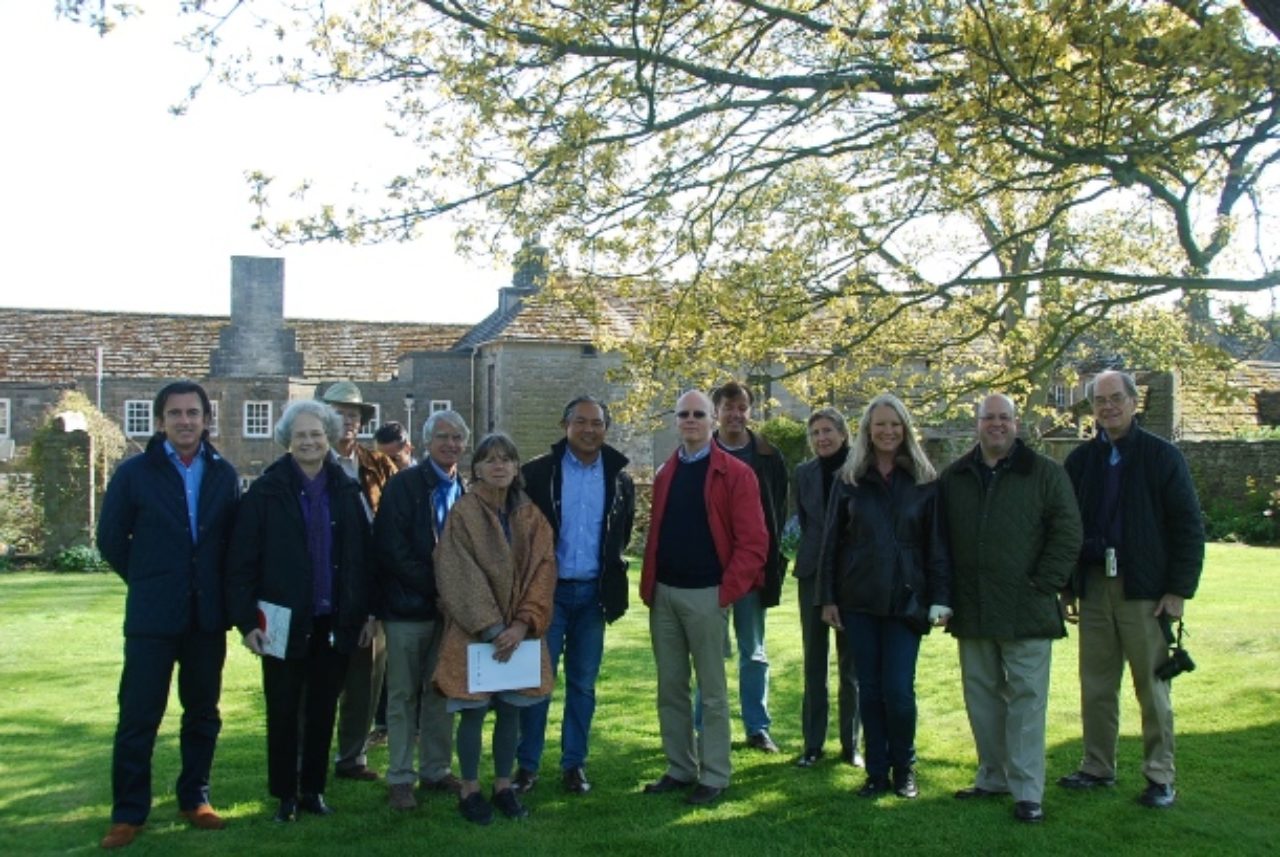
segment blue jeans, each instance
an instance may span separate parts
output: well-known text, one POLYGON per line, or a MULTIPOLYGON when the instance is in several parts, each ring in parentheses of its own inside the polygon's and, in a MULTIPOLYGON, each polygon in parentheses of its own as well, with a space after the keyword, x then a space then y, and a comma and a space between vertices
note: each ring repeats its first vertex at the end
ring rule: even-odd
POLYGON ((914 690, 915 672, 921 637, 897 619, 841 610, 841 620, 845 629, 844 638, 852 656, 857 676, 860 713, 865 744, 865 761, 868 778, 887 779, 890 768, 903 773, 915 765, 914 739, 917 719, 917 709, 914 690))
MULTIPOLYGON (((738 652, 739 693, 741 713, 747 736, 751 736, 767 731, 772 724, 768 709, 769 667, 765 646, 765 610, 761 605, 760 591, 752 591, 732 605, 732 621, 738 652)), ((695 725, 701 731, 701 696, 695 702, 695 725)))
MULTIPOLYGON (((557 582, 552 622, 545 636, 553 673, 558 672, 561 653, 564 653, 565 697, 561 741, 561 770, 583 766, 587 758, 589 733, 595 709, 595 686, 602 660, 605 624, 598 579, 590 581, 561 580, 557 582)), ((545 743, 545 733, 550 703, 549 699, 520 709, 520 737, 516 755, 519 766, 534 772, 538 770, 545 743)))

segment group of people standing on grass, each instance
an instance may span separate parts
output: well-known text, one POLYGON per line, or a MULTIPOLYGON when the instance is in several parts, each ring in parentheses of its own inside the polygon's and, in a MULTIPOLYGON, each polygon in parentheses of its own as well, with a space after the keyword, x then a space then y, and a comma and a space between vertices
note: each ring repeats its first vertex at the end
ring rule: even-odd
MULTIPOLYGON (((453 793, 463 818, 479 824, 529 814, 520 798, 538 783, 549 706, 557 672, 564 672, 560 780, 571 795, 592 790, 585 767, 606 626, 628 609, 627 550, 635 515, 635 491, 624 454, 608 444, 609 406, 589 395, 568 402, 552 451, 524 464, 508 436, 489 434, 474 448, 468 482, 459 471, 470 433, 459 413, 438 411, 423 426, 423 459, 413 465, 409 437, 384 425, 376 452, 355 440, 373 411, 350 381, 333 385, 318 399, 290 403, 274 430, 285 451, 241 496, 236 471, 209 443, 210 401, 198 383, 180 380, 163 388, 153 402, 157 429, 145 452, 123 463, 110 481, 98 527, 99 549, 127 584, 124 661, 113 763, 113 812, 103 848, 130 845, 146 823, 151 803, 150 758, 176 664, 182 715, 178 811, 197 829, 226 826, 209 802, 209 773, 220 724, 218 701, 229 626, 261 660, 267 724, 268 785, 279 823, 334 812, 324 797, 336 721, 338 778, 377 780, 366 759, 378 700, 385 692, 388 806, 411 811, 417 789, 453 793), (534 643, 538 679, 509 690, 479 690, 467 659, 476 642, 502 663, 534 643), (493 789, 487 799, 478 781, 483 724, 493 710, 493 789)), ((1145 805, 1173 804, 1173 728, 1167 681, 1156 679, 1169 626, 1196 589, 1204 552, 1198 504, 1181 454, 1135 422, 1138 392, 1131 375, 1106 371, 1091 384, 1097 433, 1060 467, 1019 440, 1016 406, 1006 395, 990 394, 977 406, 977 444, 938 475, 922 448, 905 405, 888 393, 869 402, 853 435, 840 412, 824 407, 807 420, 812 459, 795 468, 793 483, 800 537, 795 559, 804 653, 801 768, 820 763, 827 738, 829 629, 836 630, 840 758, 867 770, 860 797, 917 797, 915 668, 922 636, 938 626, 958 637, 964 697, 977 748, 978 771, 962 799, 1012 794, 1018 820, 1043 820, 1044 742, 1051 644, 1078 611, 1085 754, 1081 768, 1058 782, 1074 790, 1114 785, 1120 676, 1127 661, 1143 711, 1145 805)), ((656 472, 639 592, 649 611, 665 772, 643 793, 681 792, 689 805, 715 804, 729 787, 731 734, 725 654, 731 626, 738 646, 739 700, 748 748, 779 753, 770 731, 765 611, 779 604, 787 562, 781 547, 790 483, 781 453, 749 428, 753 392, 731 381, 710 394, 690 389, 675 404, 678 449, 656 472)))

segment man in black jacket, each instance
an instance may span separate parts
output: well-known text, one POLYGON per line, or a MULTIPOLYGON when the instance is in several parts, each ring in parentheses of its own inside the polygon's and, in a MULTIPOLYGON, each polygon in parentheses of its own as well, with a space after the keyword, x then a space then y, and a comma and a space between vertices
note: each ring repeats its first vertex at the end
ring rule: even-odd
POLYGON ((222 576, 223 557, 240 490, 237 472, 207 441, 212 407, 204 389, 192 381, 171 382, 158 393, 152 406, 157 428, 144 453, 123 462, 109 482, 97 528, 97 544, 104 558, 127 584, 124 662, 119 691, 119 714, 112 764, 113 794, 112 826, 100 844, 106 849, 130 845, 147 820, 151 805, 151 759, 158 728, 165 712, 174 665, 178 665, 178 691, 183 710, 180 735, 182 766, 176 785, 180 814, 199 829, 221 829, 225 824, 209 803, 209 775, 221 722, 218 707, 229 623, 225 609, 222 576))
MULTIPOLYGON (((546 637, 553 670, 564 652, 565 698, 561 742, 561 773, 564 789, 573 794, 587 793, 591 786, 584 769, 595 702, 595 685, 603 656, 604 627, 626 613, 628 597, 627 561, 622 557, 630 542, 635 509, 634 484, 624 469, 629 459, 605 442, 610 420, 607 405, 592 396, 579 396, 568 403, 561 422, 566 437, 552 446, 550 453, 527 462, 522 469, 527 493, 548 519, 556 535, 558 577, 553 618, 546 637)), ((544 746, 549 700, 522 709, 515 787, 525 793, 534 786, 544 746)))
POLYGON ((452 741, 452 717, 446 709, 447 701, 432 685, 444 625, 438 608, 433 553, 451 507, 464 492, 457 465, 466 448, 469 430, 460 414, 447 410, 433 413, 422 428, 426 454, 421 462, 397 473, 386 486, 374 524, 381 614, 385 630, 387 650, 388 801, 392 809, 415 809, 414 784, 419 783, 424 789, 456 792, 460 784, 451 771, 452 741), (415 732, 417 736, 419 768, 414 767, 415 732))
POLYGON ((732 380, 711 392, 718 426, 714 436, 719 447, 750 466, 759 484, 761 505, 770 538, 764 573, 764 587, 745 596, 733 605, 733 623, 738 652, 740 708, 749 746, 767 753, 777 753, 779 749, 769 734, 771 719, 768 708, 769 666, 765 645, 765 610, 779 604, 787 562, 781 551, 780 538, 787 516, 788 475, 785 461, 780 451, 748 428, 754 396, 747 385, 732 380))
POLYGON ((1136 422, 1137 386, 1131 375, 1111 370, 1097 376, 1088 389, 1097 429, 1095 438, 1071 452, 1065 465, 1076 493, 1086 534, 1072 589, 1080 601, 1079 657, 1084 753, 1080 769, 1058 781, 1069 790, 1114 786, 1119 717, 1119 686, 1127 661, 1141 709, 1146 787, 1138 801, 1151 808, 1166 808, 1174 803, 1174 734, 1169 682, 1154 675, 1167 658, 1169 622, 1182 618, 1185 600, 1194 596, 1203 565, 1204 537, 1200 507, 1185 459, 1175 446, 1143 430, 1136 422))

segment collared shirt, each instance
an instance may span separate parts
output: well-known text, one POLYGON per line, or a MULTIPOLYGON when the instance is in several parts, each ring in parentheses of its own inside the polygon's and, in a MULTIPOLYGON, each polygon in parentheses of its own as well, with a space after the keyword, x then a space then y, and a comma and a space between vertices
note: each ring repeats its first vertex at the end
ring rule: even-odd
POLYGON ((198 501, 205 465, 203 454, 204 446, 202 442, 190 464, 185 464, 167 438, 162 446, 168 458, 173 464, 183 481, 191 539, 193 544, 198 541, 198 501))
POLYGON ((350 456, 343 456, 335 448, 331 449, 335 459, 344 472, 361 486, 360 499, 368 520, 371 524, 375 515, 371 504, 364 491, 364 487, 359 474, 359 463, 355 445, 350 456))
POLYGON ((452 474, 445 471, 428 455, 423 461, 432 467, 439 479, 432 498, 435 517, 436 537, 440 538, 449 510, 462 494, 461 482, 456 477, 456 470, 452 474))
POLYGON ((679 460, 684 463, 695 463, 710 455, 711 449, 711 442, 708 442, 706 446, 697 452, 691 454, 686 451, 682 444, 677 450, 679 460))
POLYGON ((593 580, 599 576, 600 541, 604 516, 605 492, 603 457, 599 455, 593 463, 583 464, 567 447, 562 460, 561 519, 556 551, 559 578, 567 580, 593 580))

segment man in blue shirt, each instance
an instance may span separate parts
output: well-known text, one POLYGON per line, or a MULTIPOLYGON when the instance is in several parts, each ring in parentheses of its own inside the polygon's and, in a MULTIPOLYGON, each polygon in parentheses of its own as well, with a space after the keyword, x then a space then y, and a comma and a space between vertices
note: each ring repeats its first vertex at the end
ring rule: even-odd
MULTIPOLYGON (((561 423, 566 437, 552 446, 550 453, 527 462, 522 469, 527 493, 548 519, 556 534, 558 579, 553 620, 546 637, 553 669, 558 669, 560 654, 564 653, 565 697, 561 742, 561 767, 563 787, 570 793, 585 794, 592 787, 585 773, 590 727, 595 708, 595 685, 602 659, 605 626, 626 613, 628 596, 626 549, 630 541, 635 508, 633 481, 624 469, 629 459, 605 442, 610 420, 607 405, 592 396, 580 396, 567 403, 561 423)), ((513 786, 524 793, 534 786, 545 741, 549 700, 521 709, 520 740, 517 750, 518 768, 513 786)))
POLYGON ((176 783, 180 815, 199 829, 220 829, 226 825, 209 803, 209 775, 221 722, 218 705, 229 624, 223 602, 222 566, 225 547, 240 492, 237 472, 207 441, 212 407, 204 389, 192 381, 178 381, 163 387, 152 404, 157 428, 144 453, 123 462, 109 482, 97 528, 97 544, 103 556, 126 583, 124 662, 119 691, 119 717, 114 746, 112 825, 101 843, 104 849, 131 845, 147 820, 151 804, 151 756, 167 703, 174 664, 178 667, 178 695, 183 708, 180 735, 182 766, 176 783))

